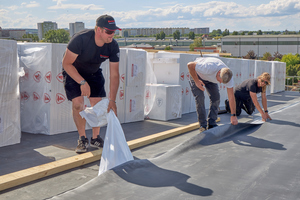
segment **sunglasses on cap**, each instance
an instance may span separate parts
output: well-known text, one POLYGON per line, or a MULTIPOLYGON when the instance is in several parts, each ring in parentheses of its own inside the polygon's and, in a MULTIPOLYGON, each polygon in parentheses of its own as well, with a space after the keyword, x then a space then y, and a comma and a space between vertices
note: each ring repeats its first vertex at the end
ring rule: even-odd
POLYGON ((105 28, 102 29, 104 29, 106 34, 110 35, 114 33, 115 33, 115 31, 109 30, 105 28))

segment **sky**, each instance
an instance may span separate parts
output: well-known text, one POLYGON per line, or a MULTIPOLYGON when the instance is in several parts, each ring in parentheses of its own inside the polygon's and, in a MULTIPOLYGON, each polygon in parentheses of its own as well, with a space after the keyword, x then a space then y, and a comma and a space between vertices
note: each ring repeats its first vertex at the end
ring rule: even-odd
POLYGON ((235 31, 255 31, 259 30, 266 31, 282 31, 286 30, 299 32, 300 28, 300 0, 234 0, 213 1, 203 0, 186 0, 182 1, 170 0, 110 0, 96 0, 39 0, 35 1, 25 0, 0 0, 0 27, 5 28, 28 28, 37 29, 37 24, 46 21, 56 22, 59 28, 69 28, 69 23, 82 22, 85 24, 85 28, 94 28, 96 19, 103 14, 107 14, 114 17, 117 25, 121 28, 153 28, 176 27, 199 28, 209 27, 210 31, 220 29, 223 31, 228 28, 230 32, 235 31))

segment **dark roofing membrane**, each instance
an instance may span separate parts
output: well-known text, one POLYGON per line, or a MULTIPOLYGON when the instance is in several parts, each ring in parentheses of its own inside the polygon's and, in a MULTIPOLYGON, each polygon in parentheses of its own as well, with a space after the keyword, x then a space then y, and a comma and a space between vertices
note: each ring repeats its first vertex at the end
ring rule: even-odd
POLYGON ((227 124, 208 130, 193 137, 160 156, 149 160, 136 160, 125 163, 108 171, 77 188, 54 197, 52 199, 123 199, 155 199, 159 200, 172 199, 243 199, 300 199, 300 173, 299 169, 300 163, 300 115, 294 113, 300 109, 300 103, 296 103, 270 114, 274 120, 261 124, 240 123, 236 126, 227 124))

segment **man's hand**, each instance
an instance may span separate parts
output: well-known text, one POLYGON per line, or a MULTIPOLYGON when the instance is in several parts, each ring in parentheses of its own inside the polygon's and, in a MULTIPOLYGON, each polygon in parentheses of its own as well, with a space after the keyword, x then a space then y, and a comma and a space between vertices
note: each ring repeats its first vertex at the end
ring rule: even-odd
POLYGON ((196 85, 200 90, 205 91, 205 87, 204 89, 205 84, 200 80, 199 79, 196 81, 195 82, 196 85))
POLYGON ((81 92, 81 96, 87 96, 88 99, 90 97, 90 93, 91 93, 89 84, 86 82, 85 84, 80 86, 81 92))
POLYGON ((112 100, 109 100, 108 109, 107 108, 107 113, 109 113, 111 109, 113 110, 116 116, 117 116, 117 109, 116 102, 112 100))
POLYGON ((236 116, 231 116, 230 120, 232 125, 237 125, 238 124, 238 120, 236 116))

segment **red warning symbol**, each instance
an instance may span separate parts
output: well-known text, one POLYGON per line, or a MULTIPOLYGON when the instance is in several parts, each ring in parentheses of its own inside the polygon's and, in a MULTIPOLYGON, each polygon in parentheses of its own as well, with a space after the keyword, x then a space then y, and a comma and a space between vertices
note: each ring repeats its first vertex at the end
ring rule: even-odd
POLYGON ((120 100, 123 100, 124 98, 124 90, 120 90, 119 95, 120 100))
POLYGON ((150 99, 151 98, 151 94, 149 90, 147 90, 146 93, 146 99, 150 99))
POLYGON ((45 103, 49 103, 51 100, 50 96, 48 95, 50 94, 45 93, 44 96, 44 101, 45 103))
POLYGON ((182 72, 180 78, 183 82, 184 80, 184 72, 182 72))
POLYGON ((33 92, 33 100, 36 101, 40 99, 40 96, 35 92, 33 92))
POLYGON ((42 75, 40 71, 37 71, 33 76, 34 80, 39 83, 42 77, 42 75))
POLYGON ((56 76, 56 78, 59 82, 63 83, 63 77, 62 72, 60 73, 56 76))
POLYGON ((66 97, 63 95, 59 93, 57 93, 56 96, 56 103, 59 104, 65 101, 66 97))
POLYGON ((23 101, 27 101, 29 98, 30 97, 26 91, 24 92, 22 92, 21 95, 21 100, 23 101))
POLYGON ((190 88, 186 87, 186 95, 190 94, 189 93, 189 89, 190 88))
POLYGON ((125 74, 122 74, 121 77, 120 77, 122 82, 124 83, 125 79, 125 74))
POLYGON ((187 74, 186 77, 187 75, 187 80, 190 80, 190 74, 188 72, 187 74))
POLYGON ((51 83, 51 77, 52 79, 51 71, 47 72, 47 74, 45 75, 45 79, 47 83, 51 83))

